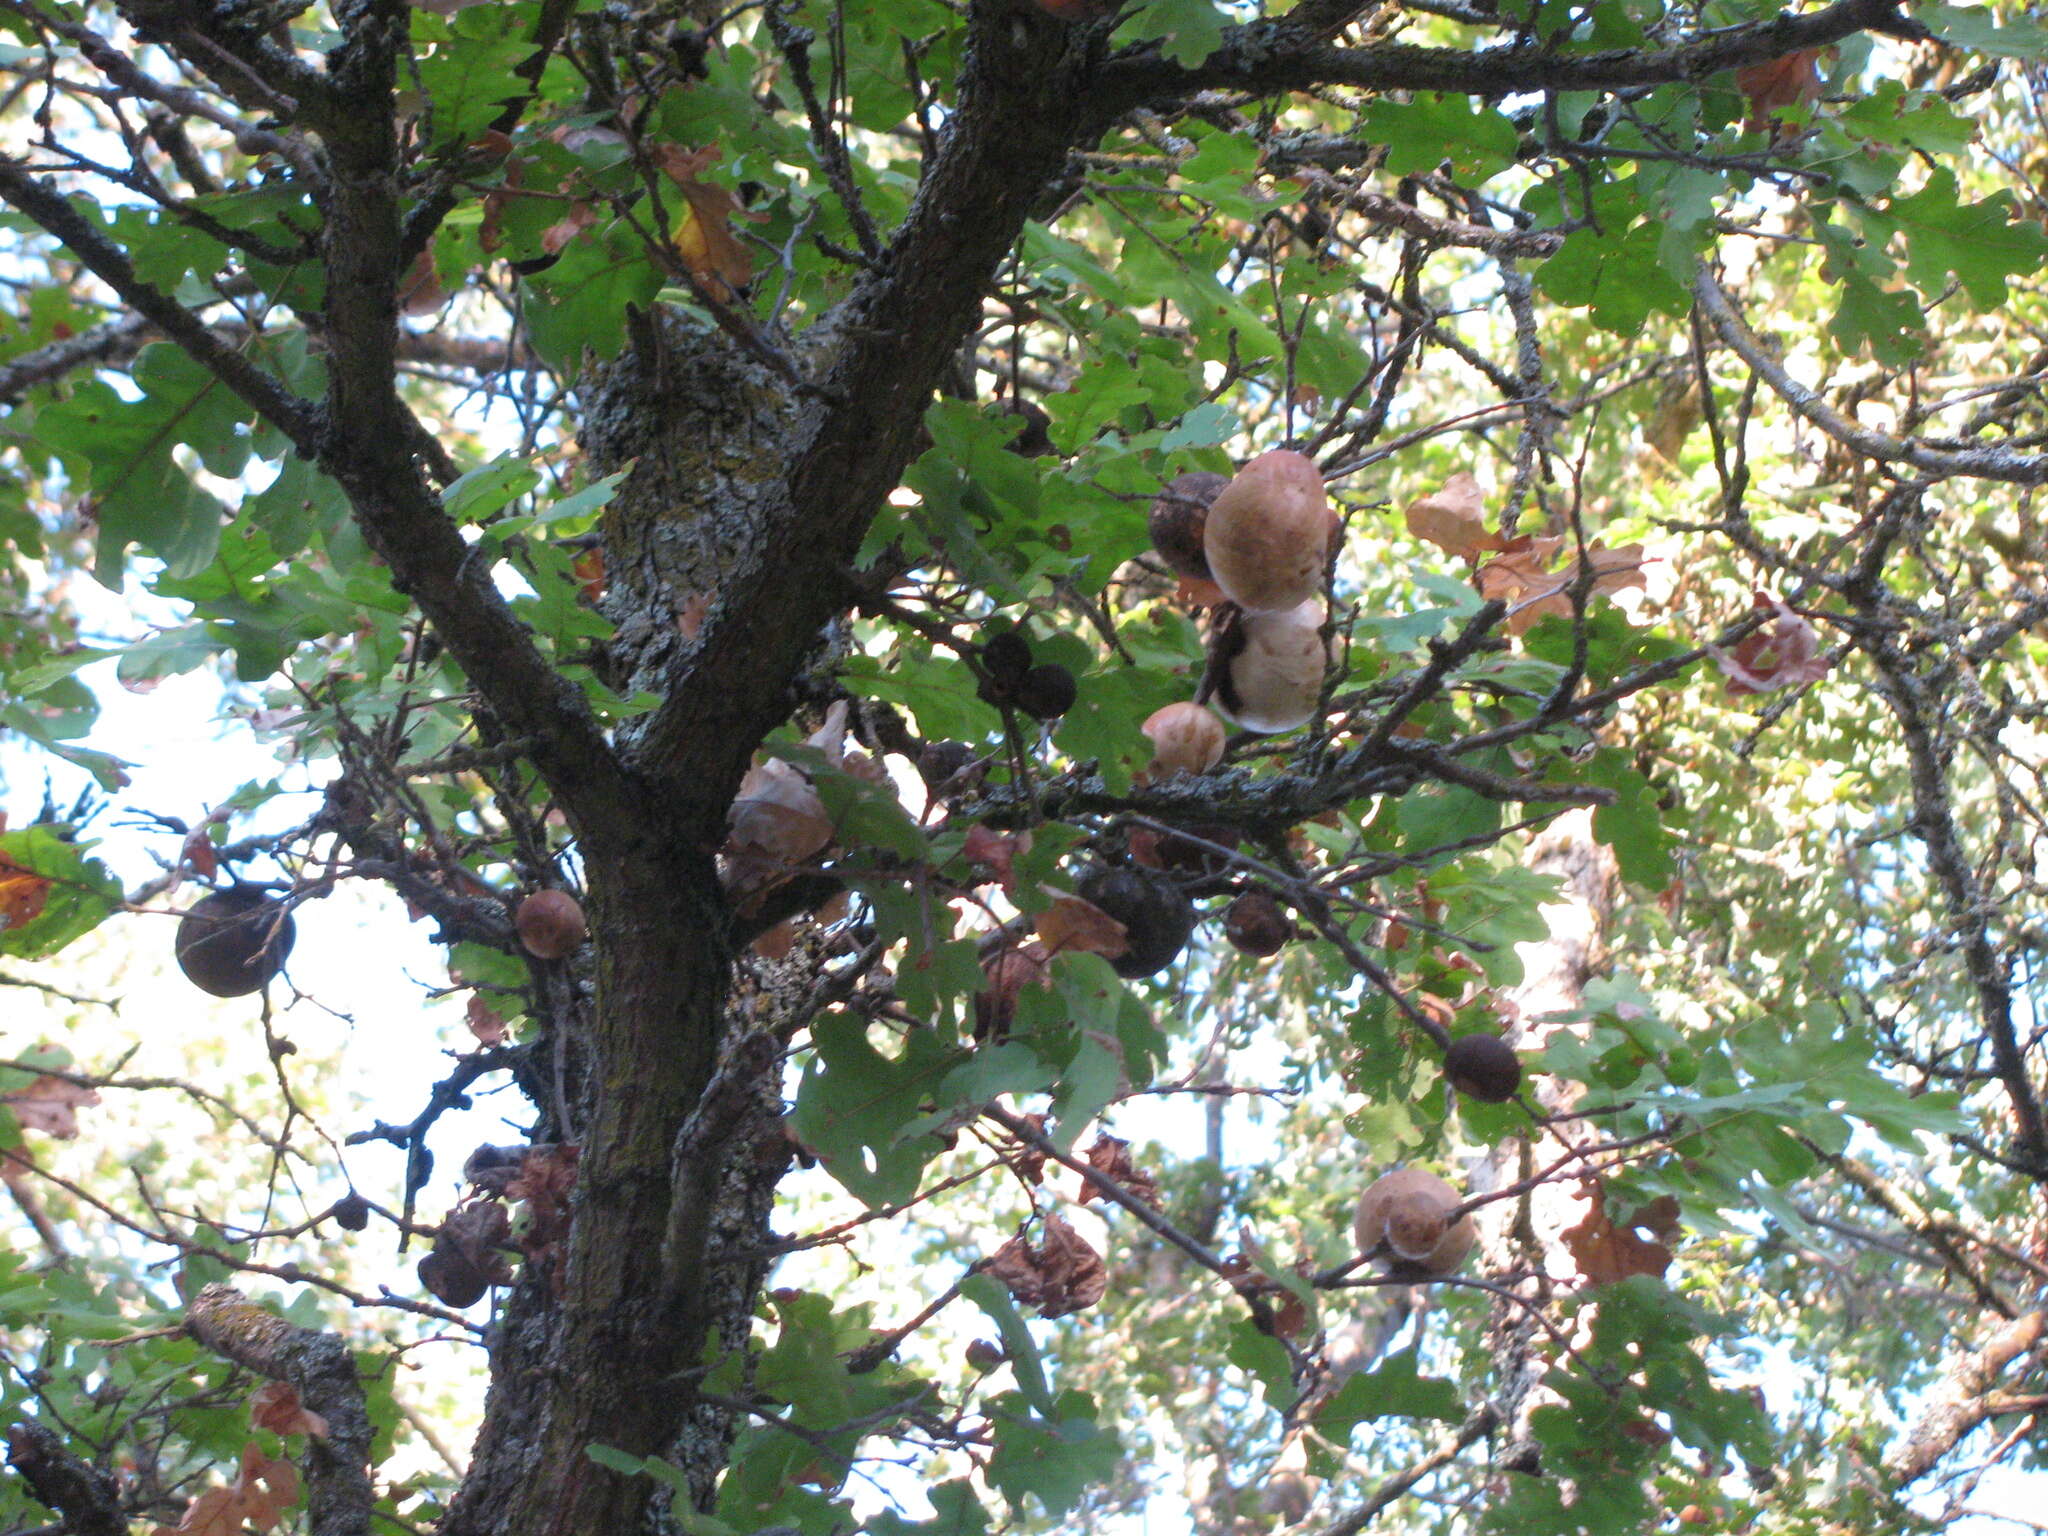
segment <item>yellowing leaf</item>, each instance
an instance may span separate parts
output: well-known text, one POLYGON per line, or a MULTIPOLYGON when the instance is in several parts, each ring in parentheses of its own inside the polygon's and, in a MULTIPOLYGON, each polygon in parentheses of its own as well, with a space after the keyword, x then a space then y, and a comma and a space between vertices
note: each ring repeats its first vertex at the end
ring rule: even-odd
POLYGON ((751 256, 731 230, 732 218, 758 219, 763 216, 745 210, 729 190, 699 180, 701 173, 718 159, 721 152, 712 144, 693 151, 670 143, 655 150, 656 162, 682 193, 687 203, 671 237, 688 272, 715 297, 730 302, 751 279, 751 256))

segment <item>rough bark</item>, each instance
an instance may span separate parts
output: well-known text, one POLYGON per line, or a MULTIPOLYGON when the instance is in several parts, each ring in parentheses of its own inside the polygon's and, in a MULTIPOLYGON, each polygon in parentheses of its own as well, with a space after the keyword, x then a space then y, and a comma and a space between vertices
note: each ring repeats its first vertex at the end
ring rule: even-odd
POLYGON ((582 1150, 566 1270, 559 1276, 528 1276, 514 1297, 494 1360, 493 1385, 469 1474, 443 1529, 444 1536, 557 1536, 638 1530, 645 1519, 649 1485, 600 1468, 586 1450, 600 1441, 636 1456, 659 1454, 675 1435, 703 1345, 702 1320, 674 1294, 673 1275, 701 1273, 703 1234, 693 1234, 693 1252, 665 1253, 673 1142, 714 1072, 730 968, 723 905, 708 855, 671 846, 588 870, 599 979, 589 1087, 578 1132, 582 1150))
POLYGON ((303 1405, 326 1420, 326 1434, 308 1437, 305 1455, 307 1527, 312 1536, 369 1536, 375 1500, 369 1472, 371 1426, 353 1354, 341 1336, 297 1327, 249 1301, 234 1288, 218 1283, 205 1286, 187 1309, 186 1328, 199 1343, 248 1370, 292 1385, 303 1405))
POLYGON ((37 1500, 64 1516, 64 1529, 78 1536, 126 1536, 130 1526, 121 1508, 119 1485, 112 1476, 68 1452, 59 1434, 34 1420, 22 1420, 7 1431, 7 1464, 24 1478, 37 1500))
MULTIPOLYGON (((2031 1311, 2001 1326, 1981 1347, 1955 1357, 1910 1431, 1886 1459, 1886 1468, 1903 1486, 1928 1473, 1972 1429, 2000 1412, 2015 1411, 2014 1405, 2002 1403, 1990 1392, 1993 1384, 2017 1357, 2039 1346, 2045 1318, 2040 1311, 2031 1311)), ((2040 1398, 2032 1398, 2020 1406, 2038 1412, 2040 1398)))

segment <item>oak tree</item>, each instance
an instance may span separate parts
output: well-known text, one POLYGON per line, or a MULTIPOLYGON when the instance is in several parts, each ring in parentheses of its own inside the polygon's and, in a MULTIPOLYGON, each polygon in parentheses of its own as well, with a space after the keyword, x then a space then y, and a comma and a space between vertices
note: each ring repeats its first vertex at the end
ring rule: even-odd
POLYGON ((2 724, 54 787, 0 832, 8 1183, 33 1237, 4 1261, 10 1526, 520 1536, 1078 1528, 1176 1499, 1197 1530, 1905 1528, 1963 1510, 1976 1450, 2025 1464, 2040 1396, 2048 1133, 2030 968, 2042 942, 2042 538, 2032 489, 2048 481, 2043 27, 2014 6, 1629 0, 871 0, 612 0, 0 0, 2 724), (291 934, 361 888, 434 933, 451 1064, 402 1123, 314 1102, 293 1021, 350 1001, 293 987, 291 934), (95 992, 83 956, 130 933, 165 953, 185 974, 263 1032, 254 1087, 143 1075, 55 1039, 95 992), (94 734, 103 690, 198 672, 288 767, 171 807, 128 794, 129 745, 94 734), (268 1171, 203 1200, 61 1170, 53 1146, 126 1094, 180 1097, 268 1171), (481 1428, 445 1474, 393 1473, 397 1361, 451 1331, 488 1353, 481 1428), (449 1147, 449 1112, 493 1085, 522 1096, 513 1139, 449 1147), (1770 1345, 1846 1386, 1767 1383, 1742 1351, 1770 1345), (404 1153, 390 1188, 347 1184, 345 1142, 404 1153), (161 872, 123 885, 106 861, 139 835, 161 872))

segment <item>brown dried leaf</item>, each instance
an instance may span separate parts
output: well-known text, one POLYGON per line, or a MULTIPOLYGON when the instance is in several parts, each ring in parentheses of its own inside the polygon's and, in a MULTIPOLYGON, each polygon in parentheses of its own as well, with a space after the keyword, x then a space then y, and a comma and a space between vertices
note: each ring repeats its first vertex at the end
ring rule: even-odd
POLYGON ((1486 530, 1484 497, 1475 476, 1461 470, 1435 492, 1412 502, 1404 512, 1409 531, 1455 556, 1476 562, 1482 554, 1507 548, 1501 535, 1486 530))
POLYGON ((1748 99, 1751 109, 1745 124, 1752 130, 1761 131, 1785 108, 1819 100, 1824 84, 1818 68, 1820 48, 1796 50, 1780 58, 1738 69, 1735 73, 1736 88, 1748 99))
POLYGON ((1006 1286, 1020 1303, 1037 1308, 1041 1316, 1050 1319, 1082 1310, 1099 1302, 1107 1288, 1107 1270, 1100 1256, 1068 1223, 1053 1214, 1044 1219, 1044 1242, 1034 1249, 1020 1236, 1007 1241, 987 1263, 987 1270, 1006 1286))
POLYGON ((1668 1244, 1676 1239, 1679 1228, 1679 1205, 1670 1195, 1652 1201, 1621 1222, 1612 1221, 1606 1210, 1604 1184, 1587 1180, 1581 1187, 1589 1207, 1582 1221, 1559 1234, 1582 1276, 1590 1285, 1609 1284, 1636 1274, 1662 1276, 1673 1258, 1668 1244), (1650 1237, 1639 1236, 1640 1231, 1650 1232, 1650 1237))
POLYGON ((22 1128, 43 1132, 58 1139, 74 1139, 78 1133, 75 1109, 100 1104, 100 1097, 94 1089, 43 1074, 25 1087, 3 1096, 22 1128))
POLYGON ((1067 951, 1083 951, 1114 958, 1128 953, 1129 945, 1125 926, 1089 901, 1071 893, 1052 891, 1048 888, 1052 898, 1050 905, 1036 916, 1035 932, 1051 954, 1067 951))
POLYGON ((1017 856, 1029 851, 1032 842, 1030 832, 998 833, 980 824, 968 829, 962 851, 969 862, 987 869, 992 873, 1005 892, 1014 892, 1014 861, 1017 856))
POLYGON ((52 880, 13 863, 0 854, 0 931, 25 925, 40 915, 44 908, 52 880))
MULTIPOLYGON (((1580 578, 1581 566, 1575 561, 1558 571, 1547 568, 1565 541, 1557 537, 1519 538, 1504 546, 1504 554, 1480 567, 1477 580, 1482 597, 1501 598, 1511 605, 1505 625, 1511 634, 1521 635, 1547 614, 1569 617, 1573 611, 1569 593, 1580 578)), ((1595 542, 1587 545, 1587 565, 1593 573, 1592 593, 1609 593, 1628 587, 1642 587, 1642 546, 1638 544, 1609 550, 1595 542)))
MULTIPOLYGON (((1308 1308, 1301 1298, 1277 1283, 1258 1269, 1250 1252, 1240 1251, 1224 1257, 1221 1272, 1239 1293, 1246 1296, 1263 1295, 1268 1298, 1271 1314, 1270 1327, 1260 1324, 1262 1330, 1275 1337, 1294 1337, 1302 1332, 1308 1321, 1308 1308)), ((1310 1266, 1298 1264, 1295 1271, 1305 1277, 1312 1272, 1310 1266)), ((1257 1252, 1258 1246, 1247 1234, 1244 1239, 1249 1249, 1257 1252)))
MULTIPOLYGON (((1047 1156, 1028 1143, 1023 1143, 1019 1155, 1010 1162, 1013 1169, 1027 1184, 1035 1186, 1041 1183, 1047 1156)), ((1047 1116, 1041 1113, 1021 1116, 1022 1121, 1042 1134, 1046 1130, 1047 1116)))
POLYGON ((287 1382, 271 1381, 258 1388, 250 1400, 249 1409, 252 1426, 282 1435, 305 1434, 325 1439, 330 1429, 324 1417, 304 1407, 294 1387, 287 1382))
MULTIPOLYGON (((1147 1204, 1156 1206, 1158 1198, 1158 1183, 1150 1174, 1136 1167, 1130 1159, 1128 1141, 1099 1132, 1098 1137, 1083 1155, 1091 1168, 1113 1180, 1128 1193, 1147 1204)), ((1082 1178, 1079 1199, 1084 1205, 1094 1199, 1108 1199, 1093 1181, 1082 1178)))
POLYGON ((673 241, 688 271, 716 298, 731 302, 751 279, 751 257, 731 229, 732 218, 758 219, 764 216, 744 209, 729 190, 700 181, 700 174, 719 159, 720 151, 714 144, 692 151, 671 143, 656 147, 655 161, 681 191, 687 204, 673 231, 673 241))
POLYGON ((510 1239, 510 1219, 502 1205, 489 1199, 459 1205, 443 1221, 436 1248, 445 1248, 458 1256, 489 1284, 509 1284, 513 1277, 509 1262, 497 1247, 510 1239))
POLYGON ((401 313, 414 318, 434 314, 447 303, 450 293, 440 279, 432 248, 428 247, 420 252, 398 285, 397 297, 401 313))
POLYGON ((180 864, 209 881, 217 872, 217 858, 215 846, 204 825, 194 830, 185 838, 180 850, 180 864))
POLYGON ((833 826, 822 802, 802 771, 781 758, 768 758, 749 770, 729 811, 730 842, 735 851, 778 864, 800 863, 825 849, 832 841, 833 826))
POLYGON ((1729 679, 1728 690, 1732 696, 1758 694, 1817 680, 1825 675, 1830 664, 1820 650, 1819 636, 1809 621, 1778 599, 1760 591, 1754 594, 1753 606, 1757 610, 1776 613, 1774 619, 1738 642, 1731 653, 1710 647, 1710 653, 1729 679))
POLYGON ((479 1043, 486 1046, 494 1046, 502 1043, 509 1037, 506 1021, 477 994, 472 994, 465 1011, 465 1022, 479 1043))
POLYGON ((290 1462, 264 1455, 253 1441, 244 1447, 236 1481, 226 1488, 210 1490, 194 1498, 176 1527, 157 1525, 151 1536, 243 1536, 245 1526, 268 1533, 300 1495, 298 1474, 290 1462))

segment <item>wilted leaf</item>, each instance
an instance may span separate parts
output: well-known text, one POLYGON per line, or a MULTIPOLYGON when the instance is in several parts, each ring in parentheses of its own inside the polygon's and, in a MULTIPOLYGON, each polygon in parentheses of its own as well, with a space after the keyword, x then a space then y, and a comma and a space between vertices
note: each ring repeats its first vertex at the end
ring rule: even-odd
POLYGON ((304 1407, 295 1389, 287 1382, 271 1381, 258 1388, 251 1398, 249 1407, 252 1426, 282 1435, 305 1434, 325 1439, 329 1427, 324 1417, 304 1407))
POLYGON ((4 1096, 4 1100, 24 1128, 39 1131, 60 1139, 74 1139, 79 1131, 74 1110, 99 1104, 100 1098, 95 1090, 50 1075, 41 1075, 26 1087, 4 1096))
POLYGON ((1811 623, 1774 596, 1758 591, 1754 596, 1754 609, 1774 613, 1776 617, 1738 642, 1731 652, 1710 647, 1710 653, 1729 679, 1729 694, 1736 696, 1761 693, 1818 680, 1828 671, 1829 661, 1820 653, 1819 638, 1811 623))
POLYGON ((684 195, 687 205, 672 234, 676 248, 690 274, 717 298, 731 301, 751 279, 751 257, 730 228, 733 217, 756 219, 763 217, 745 210, 729 190, 700 181, 700 174, 720 157, 717 146, 708 146, 692 151, 675 144, 663 144, 655 150, 656 161, 684 195))
POLYGON ((458 1206, 444 1221, 431 1251, 417 1264, 418 1277, 427 1290, 448 1305, 459 1308, 473 1305, 490 1286, 510 1284, 514 1277, 508 1261, 497 1247, 509 1239, 510 1221, 503 1207, 490 1199, 458 1206))
POLYGON ((1482 554, 1507 548, 1507 542, 1498 534, 1486 530, 1484 498, 1475 476, 1463 470, 1446 481, 1440 489, 1411 503, 1404 514, 1409 531, 1455 556, 1476 562, 1482 554))
POLYGON ((215 846, 204 825, 193 830, 185 839, 181 847, 180 864, 209 881, 217 873, 217 859, 215 846))
POLYGON ((1049 1215, 1044 1220, 1045 1241, 1034 1249, 1021 1236, 1009 1240, 987 1263, 988 1272, 1003 1283, 1020 1303, 1037 1308, 1042 1317, 1054 1318, 1082 1310, 1097 1303, 1106 1291, 1107 1273, 1101 1257, 1072 1227, 1057 1216, 1049 1215))
POLYGON ((1127 953, 1129 946, 1125 926, 1088 900, 1072 893, 1052 891, 1050 904, 1036 918, 1036 933, 1052 954, 1068 951, 1082 951, 1114 958, 1127 953))
POLYGON ((531 1254, 535 1243, 551 1244, 567 1231, 570 1217, 570 1195, 576 1180, 580 1148, 572 1142, 534 1148, 528 1152, 515 1176, 505 1185, 505 1198, 527 1204, 531 1222, 521 1242, 531 1254))
MULTIPOLYGON (((1480 594, 1489 599, 1500 598, 1510 605, 1505 625, 1511 634, 1521 635, 1547 614, 1569 617, 1572 612, 1570 593, 1579 580, 1582 568, 1576 560, 1560 570, 1550 570, 1549 563, 1566 542, 1559 537, 1521 537, 1502 546, 1503 553, 1480 568, 1477 577, 1480 594)), ((1638 544, 1609 550, 1595 542, 1587 546, 1587 565, 1593 573, 1591 593, 1607 593, 1642 584, 1642 546, 1638 544)))
POLYGON ((1589 1180, 1581 1186, 1589 1209, 1582 1220, 1559 1235, 1588 1284, 1609 1284, 1634 1275, 1662 1276, 1673 1257, 1668 1245, 1678 1237, 1679 1205, 1670 1195, 1653 1200, 1622 1222, 1611 1220, 1606 1211, 1604 1184, 1589 1180))
MULTIPOLYGON (((1152 1176, 1131 1163, 1128 1141, 1100 1132, 1096 1140, 1082 1155, 1092 1168, 1114 1181, 1128 1193, 1149 1205, 1157 1205, 1159 1184, 1152 1176)), ((1093 1181, 1083 1178, 1080 1199, 1082 1203, 1107 1198, 1093 1181)))
POLYGON ((729 813, 730 841, 736 851, 779 864, 800 862, 822 851, 832 840, 833 826, 817 793, 800 769, 783 759, 769 758, 748 770, 729 813))

